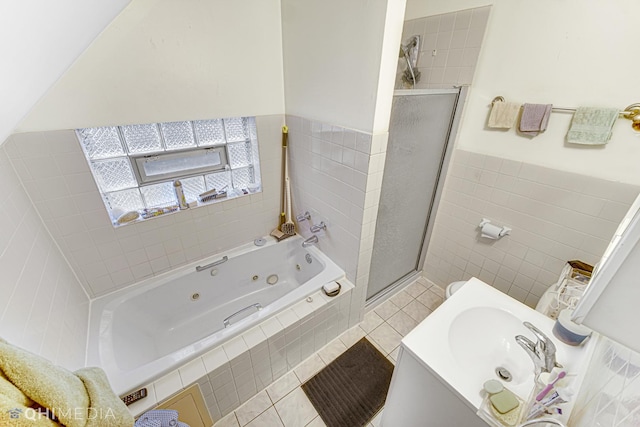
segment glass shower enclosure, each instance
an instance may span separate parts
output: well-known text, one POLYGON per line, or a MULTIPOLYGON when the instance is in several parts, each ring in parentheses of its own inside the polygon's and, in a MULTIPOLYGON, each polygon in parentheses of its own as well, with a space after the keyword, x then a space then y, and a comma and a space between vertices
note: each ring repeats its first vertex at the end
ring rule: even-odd
POLYGON ((449 89, 399 90, 394 93, 389 131, 389 136, 375 234, 367 295, 367 302, 371 303, 399 285, 413 279, 422 268, 437 206, 453 145, 466 90, 462 87, 449 89))

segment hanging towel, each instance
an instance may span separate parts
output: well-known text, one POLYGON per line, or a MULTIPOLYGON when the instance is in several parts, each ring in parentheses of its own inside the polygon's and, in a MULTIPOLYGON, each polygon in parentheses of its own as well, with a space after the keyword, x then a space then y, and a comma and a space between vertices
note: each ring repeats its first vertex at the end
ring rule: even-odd
POLYGON ((488 127, 493 128, 506 129, 510 129, 514 124, 521 106, 521 104, 497 101, 493 103, 490 115, 488 121, 488 127))
POLYGON ((612 134, 612 128, 619 115, 619 110, 614 108, 605 108, 579 107, 574 114, 570 128, 567 134, 567 142, 576 144, 597 145, 603 145, 607 143, 612 134))
POLYGON ((552 108, 552 104, 531 104, 525 103, 523 109, 519 125, 519 130, 521 134, 532 137, 538 136, 542 132, 546 130, 549 118, 552 108))

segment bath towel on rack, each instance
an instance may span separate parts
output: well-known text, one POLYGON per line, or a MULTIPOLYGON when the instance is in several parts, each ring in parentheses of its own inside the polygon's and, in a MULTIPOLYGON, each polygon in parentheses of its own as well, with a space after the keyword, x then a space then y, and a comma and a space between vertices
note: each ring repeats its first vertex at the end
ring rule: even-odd
POLYGON ((546 130, 552 108, 552 104, 531 104, 525 103, 523 107, 518 129, 520 133, 526 136, 533 137, 537 136, 546 130))
POLYGON ((580 107, 577 108, 572 120, 570 128, 567 134, 567 142, 575 144, 594 145, 603 145, 607 143, 612 135, 612 128, 619 115, 619 110, 616 108, 606 108, 580 107))
POLYGON ((497 101, 492 103, 492 108, 489 116, 488 123, 488 128, 507 129, 512 128, 517 118, 521 105, 516 103, 497 101))

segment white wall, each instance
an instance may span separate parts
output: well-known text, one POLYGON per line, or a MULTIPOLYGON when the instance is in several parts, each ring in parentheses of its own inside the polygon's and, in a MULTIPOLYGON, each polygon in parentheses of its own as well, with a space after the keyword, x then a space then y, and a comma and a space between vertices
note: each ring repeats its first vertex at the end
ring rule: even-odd
POLYGON ((53 2, 48 0, 24 0, 0 2, 0 50, 3 56, 3 66, 0 72, 0 92, 2 100, 0 104, 0 145, 38 100, 118 13, 128 4, 130 0, 118 0, 98 2, 89 2, 82 0, 61 0, 53 2))
MULTIPOLYGON (((373 130, 387 6, 387 0, 355 0, 346 2, 339 0, 316 1, 312 0, 282 0, 282 23, 285 77, 285 96, 287 113, 323 122, 368 132, 373 130)), ((399 43, 400 32, 398 28, 396 37, 399 43)), ((390 71, 395 74, 395 63, 390 71)), ((394 86, 391 79, 389 90, 394 86)))
POLYGON ((87 336, 89 301, 77 279, 48 232, 24 189, 10 162, 7 152, 11 144, 0 148, 0 190, 3 195, 3 202, 0 206, 0 328, 0 336, 13 344, 43 356, 72 370, 83 366, 87 336))
POLYGON ((185 2, 165 0, 137 0, 130 5, 103 33, 39 103, 19 127, 21 132, 85 127, 226 117, 278 114, 284 113, 280 4, 279 0, 245 0, 233 2, 221 0, 196 0, 185 2))
MULTIPOLYGON (((629 121, 621 118, 615 126, 613 138, 604 148, 586 148, 566 145, 564 141, 571 114, 553 113, 546 133, 531 140, 517 135, 514 130, 504 132, 484 129, 491 100, 498 94, 513 102, 551 103, 560 107, 595 106, 623 108, 634 102, 640 102, 637 91, 637 71, 640 66, 636 40, 629 36, 637 31, 637 11, 634 3, 623 0, 594 0, 587 2, 579 0, 558 1, 494 0, 492 11, 458 140, 458 148, 622 182, 640 184, 636 160, 640 154, 640 135, 631 130, 629 121)), ((426 2, 409 0, 405 19, 484 5, 487 1, 467 0, 426 2)))

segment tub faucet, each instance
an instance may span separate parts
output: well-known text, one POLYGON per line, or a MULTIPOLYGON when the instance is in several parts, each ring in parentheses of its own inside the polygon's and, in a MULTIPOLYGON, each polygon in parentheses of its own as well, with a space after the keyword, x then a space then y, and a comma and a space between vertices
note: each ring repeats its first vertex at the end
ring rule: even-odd
POLYGON ((305 248, 311 246, 318 243, 318 237, 317 235, 313 235, 305 240, 304 242, 303 240, 302 247, 305 248))
POLYGON ((523 322, 524 326, 531 330, 537 338, 537 342, 535 343, 528 338, 522 335, 518 335, 515 337, 516 341, 529 355, 534 363, 536 375, 540 374, 542 372, 550 372, 555 367, 563 367, 556 360, 556 348, 553 342, 543 333, 537 328, 529 322, 523 322))

